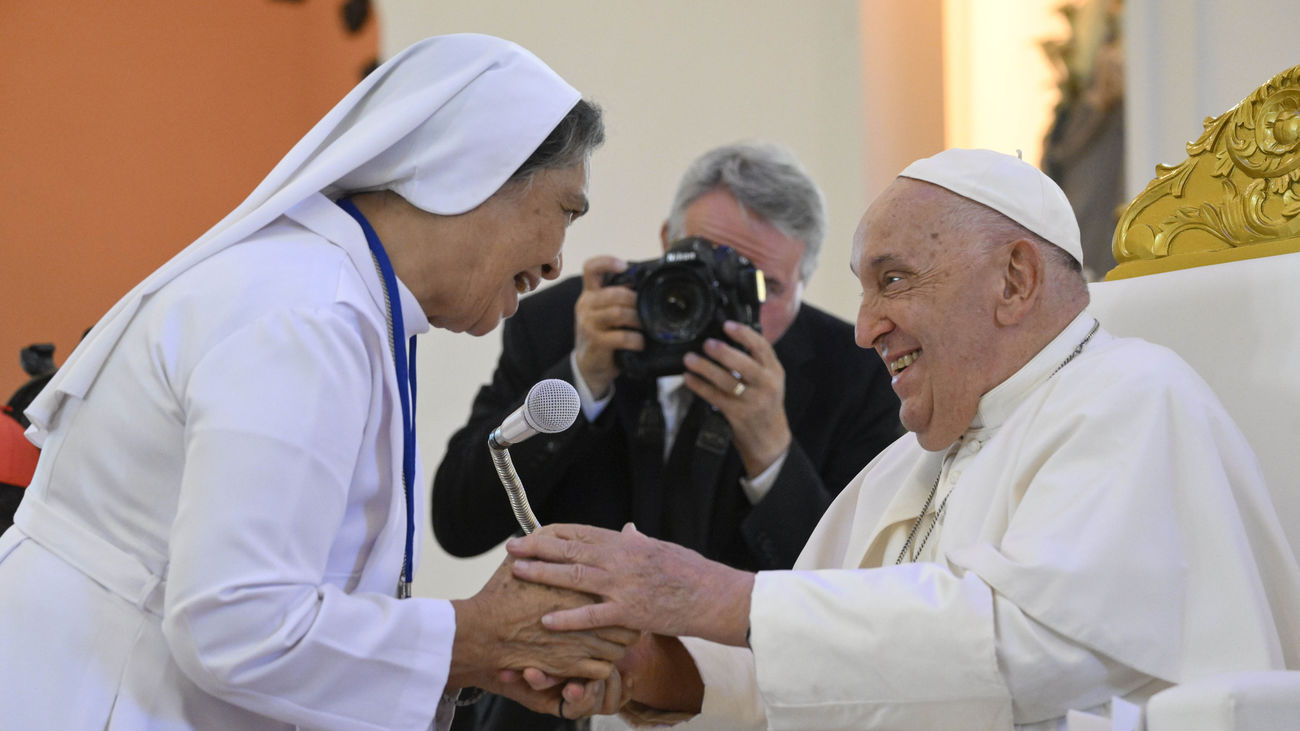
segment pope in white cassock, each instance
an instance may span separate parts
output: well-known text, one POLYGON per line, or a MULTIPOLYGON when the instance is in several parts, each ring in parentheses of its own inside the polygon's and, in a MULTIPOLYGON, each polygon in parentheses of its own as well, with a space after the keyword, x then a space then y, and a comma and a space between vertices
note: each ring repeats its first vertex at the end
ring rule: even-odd
POLYGON ((373 72, 300 141, 241 206, 126 295, 87 337, 27 412, 44 451, 13 525, 0 541, 0 727, 20 729, 446 729, 462 686, 485 686, 547 713, 589 713, 603 698, 603 683, 635 632, 552 634, 536 622, 544 611, 587 603, 588 597, 515 581, 504 566, 474 598, 455 601, 408 597, 424 481, 414 445, 414 336, 432 326, 482 335, 515 311, 519 294, 559 275, 565 228, 586 210, 588 155, 604 139, 599 110, 530 53, 506 41, 477 34, 423 40, 373 72), (520 678, 528 668, 587 681, 535 690, 520 678))
POLYGON ((1147 342, 1111 336, 1088 312, 1077 224, 1065 196, 1043 173, 1016 158, 984 150, 950 150, 914 163, 871 205, 858 228, 850 266, 864 290, 856 330, 859 345, 876 349, 891 371, 907 434, 873 460, 830 506, 792 571, 742 573, 627 529, 620 533, 581 526, 553 526, 508 544, 517 576, 602 595, 604 602, 544 617, 550 628, 631 627, 654 632, 621 662, 626 718, 686 722, 681 728, 896 729, 1060 729, 1070 708, 1104 714, 1113 695, 1139 702, 1171 684, 1223 671, 1300 668, 1300 570, 1284 537, 1251 449, 1206 384, 1175 353, 1147 342))

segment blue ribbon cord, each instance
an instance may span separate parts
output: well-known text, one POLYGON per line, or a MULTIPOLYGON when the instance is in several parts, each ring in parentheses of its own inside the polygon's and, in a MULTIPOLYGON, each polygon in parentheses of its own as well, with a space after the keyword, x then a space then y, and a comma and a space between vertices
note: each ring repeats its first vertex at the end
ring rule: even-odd
MULTIPOLYGON (((402 576, 408 587, 412 581, 412 572, 414 529, 414 495, 412 487, 416 453, 414 408, 416 395, 416 338, 411 336, 407 350, 408 358, 394 357, 397 383, 399 388, 403 423, 403 485, 406 507, 405 553, 403 559, 402 576)), ((400 299, 395 272, 379 238, 368 221, 349 199, 343 198, 336 203, 357 221, 380 268, 391 311, 392 344, 401 343, 405 331, 400 299)))

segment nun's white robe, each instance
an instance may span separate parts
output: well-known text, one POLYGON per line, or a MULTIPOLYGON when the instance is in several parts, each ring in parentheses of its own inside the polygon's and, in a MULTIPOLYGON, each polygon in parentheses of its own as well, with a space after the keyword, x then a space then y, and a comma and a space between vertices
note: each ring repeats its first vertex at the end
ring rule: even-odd
POLYGON ((871 462, 829 508, 792 571, 758 573, 750 613, 753 652, 686 639, 706 686, 703 713, 683 728, 1007 730, 1015 724, 1057 729, 1068 709, 1103 707, 1112 694, 1138 699, 1169 684, 1225 670, 1300 668, 1300 577, 1249 446, 1204 382, 1174 353, 1149 343, 1097 333, 1078 357, 1052 375, 1094 323, 1085 313, 1014 376, 982 397, 975 423, 950 450, 926 452, 909 433, 871 462), (918 563, 893 564, 940 468, 944 471, 934 504, 952 491, 945 516, 918 563))
MULTIPOLYGON (((42 457, 12 529, 0 537, 0 727, 25 729, 277 729, 291 727, 354 729, 446 728, 451 709, 441 702, 456 623, 449 601, 394 598, 404 550, 406 511, 401 489, 402 419, 383 288, 359 225, 329 200, 347 192, 390 189, 421 210, 450 216, 474 209, 502 186, 579 100, 579 93, 528 51, 504 40, 478 34, 453 34, 417 42, 369 74, 307 134, 233 212, 136 286, 99 321, 27 410, 42 457)), ((406 336, 428 329, 427 317, 401 283, 390 299, 403 312, 406 336)), ((422 521, 425 484, 418 461, 412 479, 415 520, 422 521)))
MULTIPOLYGON (((143 302, 85 401, 64 409, 11 530, 0 545, 0 597, 6 606, 0 666, 0 726, 10 728, 89 729, 93 728, 352 729, 428 728, 446 683, 455 624, 449 601, 394 598, 404 551, 406 511, 401 486, 402 434, 383 291, 359 226, 344 211, 318 193, 244 243, 225 249, 181 274, 143 302), (15 631, 44 625, 48 632, 15 631)), ((399 282, 407 338, 430 327, 414 296, 399 282)), ((417 468, 413 485, 420 517, 424 482, 417 468)))

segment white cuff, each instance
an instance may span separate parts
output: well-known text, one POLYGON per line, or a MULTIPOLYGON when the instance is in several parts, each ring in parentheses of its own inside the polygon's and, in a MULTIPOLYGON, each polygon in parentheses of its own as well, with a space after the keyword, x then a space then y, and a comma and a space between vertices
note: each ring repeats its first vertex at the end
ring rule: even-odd
POLYGON ((788 454, 788 448, 771 465, 758 475, 753 478, 741 477, 740 482, 743 490, 751 505, 755 505, 763 499, 773 486, 788 454))
POLYGON ((755 672, 754 656, 749 649, 724 646, 696 638, 682 637, 681 642, 694 661, 705 687, 701 713, 679 728, 697 730, 749 731, 768 728, 767 722, 755 672))
POLYGON ((608 394, 604 398, 596 399, 582 375, 577 365, 576 352, 571 351, 569 359, 574 378, 574 384, 580 397, 581 410, 588 422, 594 422, 604 410, 614 395, 615 388, 611 383, 608 394))

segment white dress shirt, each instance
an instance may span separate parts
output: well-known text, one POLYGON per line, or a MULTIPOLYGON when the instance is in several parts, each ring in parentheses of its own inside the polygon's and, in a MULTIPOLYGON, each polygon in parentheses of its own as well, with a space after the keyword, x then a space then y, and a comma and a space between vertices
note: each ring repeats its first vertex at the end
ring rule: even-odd
MULTIPOLYGON (((666 463, 691 402, 692 393, 684 384, 684 375, 670 375, 657 378, 658 400, 662 408, 665 425, 663 458, 666 463)), ((593 395, 577 366, 576 353, 570 352, 570 362, 584 417, 590 422, 594 422, 605 409, 613 397, 615 388, 612 384, 604 396, 599 398, 593 395)), ((740 484, 751 505, 759 502, 773 487, 788 454, 788 448, 762 472, 753 478, 741 476, 740 484)))

